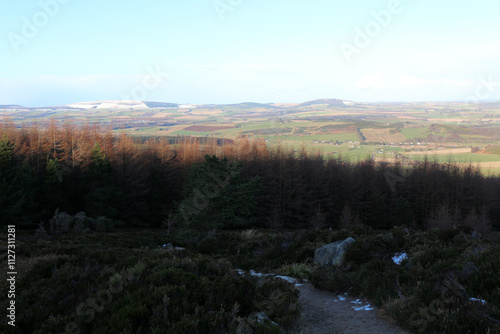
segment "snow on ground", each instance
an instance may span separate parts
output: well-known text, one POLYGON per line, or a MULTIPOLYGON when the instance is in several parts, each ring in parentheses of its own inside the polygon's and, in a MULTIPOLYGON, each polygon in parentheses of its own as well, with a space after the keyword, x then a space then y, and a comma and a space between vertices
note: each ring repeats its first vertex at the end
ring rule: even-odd
POLYGON ((274 274, 268 274, 258 273, 253 270, 250 270, 250 275, 253 276, 261 277, 270 276, 274 276, 274 274))
POLYGON ((408 259, 407 254, 406 252, 402 253, 396 253, 395 256, 392 257, 393 262, 398 265, 402 265, 401 264, 404 260, 408 259))
MULTIPOLYGON (((254 270, 250 270, 249 272, 251 276, 263 277, 270 276, 279 278, 293 284, 298 287, 304 285, 299 283, 297 279, 292 277, 280 275, 270 274, 266 274, 255 272, 254 270)), ((349 302, 361 306, 353 306, 352 309, 356 311, 370 311, 374 309, 372 306, 365 301, 360 299, 354 300, 349 302)), ((335 296, 339 299, 334 299, 334 302, 344 301, 349 298, 350 298, 347 292, 342 295, 335 296)), ((239 269, 235 269, 239 275, 245 275, 245 271, 239 269)), ((406 253, 404 253, 405 257, 406 259, 406 253)), ((305 282, 308 280, 304 280, 305 282)))
POLYGON ((482 299, 472 298, 470 298, 468 299, 474 302, 479 302, 484 305, 486 304, 486 301, 482 299))
MULTIPOLYGON (((358 299, 350 301, 351 304, 353 304, 362 305, 357 307, 355 306, 352 307, 352 309, 356 311, 360 311, 364 310, 365 311, 369 311, 373 310, 373 307, 365 301, 358 298, 358 299), (361 304, 365 304, 367 305, 363 305, 361 304)), ((339 295, 335 296, 339 299, 334 299, 334 302, 343 301, 345 301, 350 296, 346 293, 342 294, 344 295, 339 295)))
POLYGON ((347 297, 343 297, 348 295, 349 294, 345 293, 343 294, 345 295, 343 296, 340 295, 337 295, 338 300, 337 298, 337 300, 333 300, 336 302, 340 300, 340 301, 344 301, 346 298, 347 297))
POLYGON ((373 310, 373 306, 372 308, 370 304, 367 304, 367 305, 355 308, 353 309, 356 311, 362 311, 360 310, 368 311, 373 310))
POLYGON ((274 276, 280 278, 290 283, 295 284, 299 281, 298 280, 292 277, 277 275, 278 276, 274 276))
MULTIPOLYGON (((254 270, 250 270, 249 272, 251 276, 264 277, 270 276, 279 278, 284 280, 295 285, 296 286, 301 286, 304 285, 299 283, 298 279, 292 277, 280 275, 276 275, 272 273, 266 274, 255 272, 254 270)), ((245 275, 245 271, 244 271, 240 269, 236 269, 239 275, 245 275)), ((308 280, 304 280, 305 283, 308 280)))
POLYGON ((137 100, 104 100, 106 101, 101 101, 81 102, 69 104, 68 106, 73 108, 92 109, 150 109, 144 102, 137 100))
MULTIPOLYGON (((337 295, 330 292, 316 289, 310 284, 305 284, 304 286, 297 288, 300 292, 300 300, 302 307, 302 317, 301 326, 304 333, 325 334, 337 333, 340 334, 410 334, 397 326, 389 323, 385 319, 380 318, 376 308, 367 303, 363 302, 362 305, 351 303, 349 302, 357 300, 346 294, 337 295), (338 297, 342 297, 345 301, 340 301, 338 297)), ((361 297, 358 301, 365 301, 361 297)))

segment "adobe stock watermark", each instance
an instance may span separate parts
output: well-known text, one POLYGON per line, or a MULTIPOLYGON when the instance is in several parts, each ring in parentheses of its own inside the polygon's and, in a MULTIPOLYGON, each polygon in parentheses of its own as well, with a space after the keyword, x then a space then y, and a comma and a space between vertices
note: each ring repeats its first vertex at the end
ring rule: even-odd
MULTIPOLYGON (((387 5, 386 9, 371 12, 372 20, 367 22, 364 27, 356 26, 354 30, 355 34, 351 43, 346 42, 342 42, 339 46, 347 62, 351 64, 353 56, 361 53, 363 49, 365 49, 371 45, 373 39, 378 37, 382 32, 386 28, 392 23, 394 17, 402 13, 404 9, 404 7, 401 0, 391 0, 387 5)), ((410 2, 414 0, 406 0, 410 2)))
POLYGON ((34 14, 29 18, 27 17, 22 17, 22 24, 19 33, 13 32, 8 33, 7 37, 15 53, 19 53, 20 47, 28 44, 30 40, 31 40, 38 36, 41 30, 47 26, 51 19, 58 15, 62 6, 67 4, 73 0, 42 0, 37 3, 41 9, 34 14))
POLYGON ((465 101, 467 103, 479 103, 484 100, 492 98, 495 93, 500 91, 500 82, 495 82, 493 76, 489 75, 487 78, 483 76, 484 77, 479 77, 478 82, 479 82, 475 89, 474 94, 468 97, 465 101))
POLYGON ((231 12, 236 8, 240 6, 243 2, 243 0, 216 0, 213 2, 213 6, 219 17, 221 21, 223 21, 225 17, 226 13, 231 12))
POLYGON ((237 172, 234 171, 230 173, 225 172, 222 178, 218 175, 214 173, 210 173, 209 176, 214 181, 206 185, 203 189, 195 188, 194 191, 194 195, 191 202, 186 204, 182 204, 179 208, 180 213, 185 222, 189 224, 192 217, 198 215, 210 205, 210 201, 214 198, 218 196, 222 190, 226 188, 230 181, 233 177, 237 176, 237 172))
POLYGON ((146 69, 146 74, 142 77, 142 82, 131 89, 130 93, 126 94, 122 94, 121 100, 137 100, 141 101, 145 100, 149 92, 153 91, 159 87, 163 83, 165 79, 169 77, 168 73, 162 71, 158 65, 154 69, 149 65, 146 69))
POLYGON ((387 170, 384 174, 386 180, 392 192, 396 192, 396 185, 399 183, 403 183, 415 172, 414 168, 409 169, 405 169, 400 166, 398 166, 397 170, 397 174, 390 170, 387 170))
POLYGON ((461 285, 455 281, 451 280, 447 280, 444 282, 444 286, 439 299, 432 300, 428 306, 419 308, 419 310, 411 315, 409 319, 410 326, 420 333, 424 333, 426 330, 429 324, 437 320, 439 316, 443 313, 446 306, 448 304, 452 305, 465 297, 466 293, 461 285))

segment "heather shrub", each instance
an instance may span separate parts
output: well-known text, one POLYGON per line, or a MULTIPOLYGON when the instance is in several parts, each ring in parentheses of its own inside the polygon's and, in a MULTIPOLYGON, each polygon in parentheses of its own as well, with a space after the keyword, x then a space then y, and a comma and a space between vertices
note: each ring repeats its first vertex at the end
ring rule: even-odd
POLYGON ((302 263, 292 263, 294 264, 289 264, 281 266, 281 267, 276 270, 276 274, 282 275, 289 276, 301 279, 308 279, 310 276, 314 266, 302 263))
POLYGON ((456 228, 449 230, 415 231, 411 232, 398 228, 390 231, 361 237, 348 248, 345 265, 341 267, 316 267, 311 274, 311 280, 317 287, 336 292, 347 292, 368 298, 373 303, 381 307, 402 325, 417 333, 494 333, 500 331, 498 319, 500 319, 499 298, 500 287, 498 259, 500 255, 500 246, 490 244, 475 237, 472 230, 456 228), (393 253, 405 251, 409 259, 400 265, 395 264, 392 259, 393 253))
POLYGON ((256 331, 246 317, 254 312, 264 312, 283 329, 295 327, 300 311, 298 293, 291 284, 278 280, 261 281, 256 277, 240 275, 227 260, 192 253, 188 250, 171 252, 156 245, 160 245, 158 233, 131 232, 107 234, 90 232, 86 234, 68 234, 56 236, 49 240, 32 240, 31 251, 23 256, 19 264, 25 270, 18 276, 16 300, 20 305, 26 305, 18 315, 17 324, 20 333, 59 333, 66 328, 81 329, 83 333, 107 333, 111 332, 132 333, 226 333, 249 330, 256 331), (53 256, 62 253, 66 255, 53 256))
POLYGON ((263 311, 272 319, 282 326, 282 328, 286 330, 290 330, 297 327, 301 312, 301 306, 299 302, 299 291, 290 287, 291 284, 279 278, 271 277, 265 277, 258 285, 256 291, 257 295, 261 297, 257 299, 257 305, 259 309, 263 311))

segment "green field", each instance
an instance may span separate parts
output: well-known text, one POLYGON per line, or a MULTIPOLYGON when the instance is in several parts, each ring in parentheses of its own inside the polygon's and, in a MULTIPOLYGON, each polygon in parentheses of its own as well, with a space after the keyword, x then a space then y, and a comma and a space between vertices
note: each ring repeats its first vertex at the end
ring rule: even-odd
MULTIPOLYGON (((395 159, 395 152, 416 150, 429 152, 429 157, 434 159, 434 152, 439 148, 465 147, 470 148, 477 147, 485 153, 500 153, 500 151, 489 147, 500 147, 500 108, 494 104, 468 105, 461 103, 430 103, 359 103, 347 106, 320 104, 302 106, 297 104, 275 105, 240 104, 213 106, 194 106, 190 109, 170 108, 153 108, 145 110, 114 110, 110 109, 66 110, 5 110, 6 117, 18 126, 29 126, 35 123, 43 126, 53 120, 78 124, 93 123, 102 123, 111 125, 116 133, 125 133, 135 136, 193 136, 197 137, 210 136, 233 139, 243 136, 251 138, 264 138, 270 147, 285 143, 296 149, 304 144, 307 149, 320 152, 326 156, 335 156, 340 154, 351 159, 365 158, 370 155, 377 159, 395 159), (393 143, 391 147, 375 142, 355 143, 364 140, 355 131, 363 133, 363 129, 387 129, 389 134, 401 134, 408 142, 393 143), (194 125, 230 125, 236 127, 212 131, 190 131, 185 129, 194 125), (385 153, 378 153, 382 147, 385 153)), ((500 162, 500 154, 483 154, 461 153, 450 156, 438 154, 435 159, 444 162, 500 162)), ((425 157, 407 152, 405 156, 414 160, 421 160, 425 157)))
MULTIPOLYGON (((473 162, 471 163, 480 162, 493 162, 500 161, 500 155, 482 154, 466 153, 464 154, 453 154, 449 155, 431 154, 427 155, 427 159, 431 161, 437 160, 439 162, 444 162, 442 163, 451 162, 466 163, 473 162)), ((404 155, 418 161, 423 161, 426 157, 422 155, 416 155, 406 154, 404 155)))
POLYGON ((428 128, 424 127, 420 127, 422 128, 407 128, 401 129, 401 134, 405 137, 410 140, 414 138, 425 138, 430 133, 428 128))
POLYGON ((266 139, 283 139, 297 141, 311 142, 318 141, 328 141, 332 142, 339 141, 359 141, 358 136, 354 133, 346 133, 342 134, 323 134, 317 135, 295 136, 265 136, 266 139))

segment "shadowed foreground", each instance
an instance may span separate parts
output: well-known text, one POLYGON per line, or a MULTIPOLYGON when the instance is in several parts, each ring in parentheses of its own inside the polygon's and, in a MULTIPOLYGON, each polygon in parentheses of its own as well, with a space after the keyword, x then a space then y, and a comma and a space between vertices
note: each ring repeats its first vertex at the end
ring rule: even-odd
POLYGON ((333 334, 352 333, 367 334, 371 333, 384 334, 406 334, 409 332, 404 331, 387 320, 377 316, 377 310, 372 306, 357 311, 354 310, 367 305, 367 303, 356 302, 356 299, 343 295, 340 300, 336 294, 316 289, 310 284, 297 286, 300 292, 300 301, 302 305, 302 321, 301 326, 305 334, 333 334))

